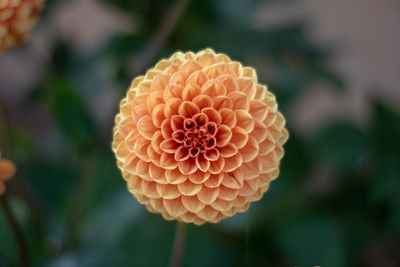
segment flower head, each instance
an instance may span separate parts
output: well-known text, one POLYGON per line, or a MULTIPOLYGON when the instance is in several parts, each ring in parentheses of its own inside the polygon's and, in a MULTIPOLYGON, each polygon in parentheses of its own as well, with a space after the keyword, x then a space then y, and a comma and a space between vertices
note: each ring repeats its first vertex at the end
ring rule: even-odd
POLYGON ((14 163, 8 160, 4 159, 1 158, 1 154, 0 156, 0 196, 4 194, 5 190, 5 187, 4 182, 10 179, 15 174, 16 168, 14 163))
POLYGON ((39 14, 42 9, 44 0, 0 0, 0 52, 7 50, 20 43, 24 41, 27 36, 29 31, 33 26, 35 24, 39 14))
POLYGON ((265 86, 258 83, 255 69, 244 66, 223 54, 217 54, 209 48, 196 54, 191 52, 183 53, 177 52, 168 59, 163 59, 143 76, 134 79, 125 97, 120 104, 120 111, 115 120, 113 147, 119 167, 131 193, 152 212, 161 213, 165 219, 202 224, 206 222, 216 223, 225 218, 248 209, 250 203, 260 199, 269 186, 270 182, 278 176, 280 161, 284 153, 282 146, 288 138, 284 117, 278 111, 275 97, 265 86))

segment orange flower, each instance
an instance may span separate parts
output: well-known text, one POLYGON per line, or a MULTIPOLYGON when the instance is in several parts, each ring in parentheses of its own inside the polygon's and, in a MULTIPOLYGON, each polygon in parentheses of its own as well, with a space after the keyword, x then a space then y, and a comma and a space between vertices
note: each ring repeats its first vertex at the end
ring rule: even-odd
POLYGON ((4 194, 5 190, 5 187, 4 182, 11 178, 15 174, 16 170, 15 164, 14 163, 10 161, 5 159, 1 159, 1 154, 0 157, 0 196, 4 194))
POLYGON ((43 6, 44 0, 0 0, 0 52, 4 51, 13 47, 14 46, 19 44, 25 40, 27 36, 29 31, 33 26, 36 22, 38 16, 43 6))
POLYGON ((134 79, 125 97, 120 104, 120 113, 116 116, 112 148, 115 153, 118 165, 131 193, 152 212, 161 213, 166 220, 176 219, 183 222, 192 222, 198 225, 208 222, 216 223, 225 218, 247 210, 251 202, 259 200, 268 188, 271 181, 278 176, 280 161, 284 153, 282 146, 288 138, 284 117, 278 111, 275 97, 265 86, 258 83, 255 70, 250 67, 245 67, 223 54, 217 54, 209 48, 196 54, 189 52, 185 53, 177 52, 168 59, 163 59, 143 76, 134 79))

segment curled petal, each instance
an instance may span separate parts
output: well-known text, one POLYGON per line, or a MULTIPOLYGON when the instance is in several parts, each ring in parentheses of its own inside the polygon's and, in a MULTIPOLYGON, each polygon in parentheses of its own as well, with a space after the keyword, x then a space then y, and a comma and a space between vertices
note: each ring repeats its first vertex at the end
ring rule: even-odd
POLYGON ((253 160, 254 158, 258 156, 259 150, 259 146, 256 140, 251 136, 250 136, 245 146, 241 149, 240 150, 240 154, 242 155, 243 161, 244 162, 249 162, 253 160))
POLYGON ((239 153, 229 158, 225 158, 224 172, 231 172, 238 168, 242 164, 243 160, 242 161, 242 157, 239 153))
POLYGON ((238 193, 238 189, 233 189, 226 187, 222 185, 223 186, 220 186, 219 194, 218 198, 227 201, 232 201, 237 197, 238 193))
POLYGON ((166 153, 162 153, 160 159, 160 166, 166 169, 175 169, 178 165, 178 163, 171 154, 166 153))
POLYGON ((222 124, 224 124, 231 128, 233 128, 236 126, 237 120, 236 114, 235 112, 231 110, 226 108, 222 108, 219 112, 221 116, 222 120, 222 124))
POLYGON ((169 83, 172 84, 182 85, 182 87, 185 83, 187 76, 187 75, 181 72, 175 72, 171 77, 169 83))
POLYGON ((256 84, 252 79, 248 78, 239 78, 237 79, 239 86, 239 90, 247 95, 249 99, 253 99, 255 97, 256 91, 256 84))
POLYGON ((232 109, 233 105, 232 99, 226 96, 218 96, 214 98, 214 102, 213 107, 214 109, 219 110, 223 108, 232 109))
POLYGON ((236 147, 240 149, 240 148, 244 147, 247 142, 248 138, 248 136, 245 130, 239 127, 235 127, 237 128, 232 129, 232 134, 231 141, 236 147))
POLYGON ((204 95, 201 95, 197 96, 191 101, 198 106, 200 110, 207 107, 212 107, 213 103, 213 100, 209 97, 211 96, 204 95))
POLYGON ((205 181, 204 185, 210 188, 214 188, 219 187, 222 182, 224 175, 224 174, 220 172, 216 174, 211 174, 209 178, 205 181))
POLYGON ((221 156, 226 157, 231 157, 237 153, 238 153, 238 150, 236 146, 232 143, 228 143, 226 146, 219 148, 221 156))
POLYGON ((201 184, 205 181, 210 177, 210 173, 208 172, 196 171, 196 172, 188 176, 190 181, 197 184, 201 184))
POLYGON ((134 146, 134 150, 137 156, 144 161, 149 162, 150 162, 150 160, 147 153, 147 146, 149 146, 151 142, 141 137, 137 139, 134 146))
POLYGON ((164 207, 165 205, 166 210, 171 216, 176 217, 180 216, 187 212, 187 210, 183 205, 181 201, 181 197, 179 197, 175 199, 163 199, 164 207))
POLYGON ((156 188, 159 195, 164 199, 174 199, 180 196, 181 194, 178 189, 176 185, 172 184, 157 184, 156 188))
POLYGON ((152 118, 154 125, 158 128, 160 128, 162 123, 165 119, 166 118, 164 112, 165 106, 164 104, 160 104, 156 106, 155 106, 152 112, 152 118))
POLYGON ((182 99, 185 101, 189 101, 193 100, 193 98, 199 95, 200 95, 200 86, 196 84, 192 83, 188 83, 183 90, 182 95, 182 99))
POLYGON ((205 108, 203 108, 202 111, 205 115, 206 114, 210 122, 215 122, 218 126, 221 122, 222 120, 220 113, 213 108, 207 107, 205 108))
POLYGON ((161 133, 161 131, 156 131, 152 137, 151 144, 151 145, 153 148, 157 153, 161 153, 163 151, 160 148, 160 144, 162 143, 164 139, 161 133))
POLYGON ((217 80, 208 80, 201 88, 201 94, 207 95, 213 98, 217 96, 221 96, 226 94, 226 89, 222 82, 221 82, 217 80))
POLYGON ((184 196, 186 195, 182 196, 182 202, 186 209, 190 211, 191 212, 196 213, 202 210, 205 206, 205 204, 200 201, 199 200, 197 196, 184 196))
POLYGON ((162 136, 164 139, 168 139, 172 137, 172 134, 173 132, 171 128, 171 121, 166 119, 166 120, 163 121, 161 125, 161 132, 162 136))
POLYGON ((209 161, 216 161, 218 159, 219 155, 219 153, 217 149, 213 148, 214 149, 207 150, 204 154, 204 158, 209 161))
POLYGON ((206 114, 204 113, 199 113, 195 115, 194 115, 192 119, 196 122, 196 124, 200 127, 204 126, 208 124, 208 118, 206 114))
POLYGON ((137 122, 137 128, 140 134, 145 138, 149 140, 151 140, 154 133, 155 131, 156 133, 157 129, 154 125, 151 116, 147 115, 143 117, 137 122))
POLYGON ((177 185, 179 191, 184 195, 189 196, 193 196, 195 195, 201 190, 202 186, 201 184, 197 184, 193 183, 189 180, 186 180, 186 181, 182 183, 177 185))
POLYGON ((196 114, 200 111, 197 105, 192 102, 186 101, 185 101, 179 106, 178 113, 181 115, 187 118, 191 118, 192 116, 196 114))
POLYGON ((210 204, 214 202, 217 198, 218 197, 220 188, 218 187, 210 188, 206 186, 203 186, 201 190, 197 195, 198 199, 203 203, 206 204, 210 204))
POLYGON ((188 160, 184 161, 178 162, 178 167, 181 173, 185 175, 188 175, 193 173, 197 170, 197 166, 194 158, 189 158, 188 160))
POLYGON ((250 133, 254 128, 254 121, 250 114, 246 111, 242 110, 236 110, 235 113, 236 113, 237 121, 237 126, 242 128, 243 129, 248 133, 250 133))
POLYGON ((181 115, 173 115, 171 118, 171 128, 173 131, 178 130, 182 130, 183 128, 183 123, 185 119, 185 117, 181 115))
POLYGON ((167 153, 174 154, 179 147, 179 144, 175 142, 176 141, 171 138, 168 138, 161 142, 160 147, 161 150, 167 153))
POLYGON ((228 94, 228 96, 232 99, 233 105, 233 109, 235 110, 239 109, 248 110, 250 105, 249 102, 248 98, 245 93, 239 91, 235 91, 228 94))
POLYGON ((174 157, 175 160, 178 161, 184 161, 188 159, 190 157, 189 150, 183 146, 180 146, 176 151, 174 157))
POLYGON ((163 94, 162 92, 153 92, 151 93, 150 93, 147 99, 147 110, 149 114, 151 114, 153 110, 154 107, 160 104, 162 104, 164 103, 163 94))
POLYGON ((156 75, 153 80, 150 88, 152 92, 154 92, 158 91, 163 92, 165 88, 168 84, 171 75, 165 73, 161 73, 161 74, 156 75))
POLYGON ((222 82, 224 85, 226 89, 227 94, 229 94, 231 92, 238 91, 239 87, 239 85, 237 81, 237 79, 230 75, 226 74, 225 75, 221 75, 218 77, 216 79, 222 82))
POLYGON ((181 98, 184 86, 180 84, 169 84, 163 93, 163 98, 166 102, 171 99, 174 98, 182 99, 181 98))
POLYGON ((250 135, 254 137, 257 141, 259 143, 263 142, 267 137, 268 133, 268 131, 264 124, 260 121, 258 119, 254 119, 254 128, 250 135))
POLYGON ((254 99, 250 101, 250 106, 249 111, 252 117, 261 121, 263 121, 266 117, 268 113, 268 109, 265 103, 262 101, 258 99, 254 99))
POLYGON ((231 209, 233 205, 233 201, 227 201, 217 198, 211 205, 214 209, 219 210, 217 211, 225 212, 231 209))
POLYGON ((223 147, 227 145, 230 141, 232 137, 232 132, 230 128, 228 126, 224 125, 220 125, 217 130, 217 132, 215 136, 216 140, 216 143, 217 147, 223 147))
POLYGON ((180 170, 176 168, 177 169, 170 170, 166 170, 165 173, 166 178, 169 183, 174 184, 178 184, 182 183, 187 180, 187 176, 183 175, 180 171, 180 170))
POLYGON ((263 169, 263 166, 260 157, 256 157, 255 159, 250 162, 245 163, 241 166, 241 170, 245 179, 252 179, 259 176, 263 169))
POLYGON ((174 115, 176 115, 178 114, 178 110, 182 102, 182 100, 177 98, 170 98, 165 104, 165 108, 164 113, 166 117, 166 118, 170 118, 174 115))
POLYGON ((151 182, 143 180, 142 183, 142 191, 147 197, 152 198, 160 198, 160 196, 157 191, 156 187, 156 183, 155 182, 151 182))
POLYGON ((188 78, 187 77, 186 84, 193 83, 199 85, 201 87, 208 79, 207 77, 201 70, 193 72, 188 78))
POLYGON ((225 163, 225 162, 224 158, 220 157, 215 161, 210 161, 210 166, 208 170, 210 173, 215 174, 219 173, 223 170, 225 163))
POLYGON ((203 67, 198 62, 193 60, 189 60, 181 65, 178 71, 187 74, 185 75, 189 75, 196 71, 201 69, 203 67))
POLYGON ((212 207, 208 205, 206 207, 199 212, 198 211, 197 216, 206 221, 210 221, 214 219, 220 213, 212 207))
POLYGON ((185 132, 182 130, 177 130, 172 133, 172 139, 179 144, 182 144, 185 140, 185 132))
POLYGON ((242 187, 243 183, 243 175, 241 175, 241 172, 235 172, 231 173, 225 173, 223 178, 222 183, 225 187, 232 189, 239 189, 242 187))
POLYGON ((151 178, 158 183, 164 184, 168 183, 168 182, 165 177, 165 170, 162 168, 155 166, 157 165, 151 164, 149 166, 149 173, 151 178))
POLYGON ((206 159, 203 155, 204 154, 199 154, 196 158, 196 164, 198 168, 199 169, 204 172, 205 172, 209 169, 210 165, 210 161, 206 159))

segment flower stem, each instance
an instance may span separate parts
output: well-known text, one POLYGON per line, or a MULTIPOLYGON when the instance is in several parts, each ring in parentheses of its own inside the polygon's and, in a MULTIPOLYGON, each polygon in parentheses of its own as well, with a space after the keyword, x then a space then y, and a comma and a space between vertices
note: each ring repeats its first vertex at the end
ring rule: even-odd
POLYGON ((175 234, 175 238, 172 255, 170 260, 169 267, 179 267, 183 261, 183 256, 185 247, 187 226, 185 223, 177 222, 176 232, 175 234))
POLYGON ((1 204, 4 210, 5 214, 14 236, 16 244, 18 248, 18 252, 20 257, 20 262, 21 266, 27 267, 31 266, 29 254, 26 242, 24 238, 24 236, 20 227, 10 207, 8 200, 5 196, 1 196, 0 199, 1 204))

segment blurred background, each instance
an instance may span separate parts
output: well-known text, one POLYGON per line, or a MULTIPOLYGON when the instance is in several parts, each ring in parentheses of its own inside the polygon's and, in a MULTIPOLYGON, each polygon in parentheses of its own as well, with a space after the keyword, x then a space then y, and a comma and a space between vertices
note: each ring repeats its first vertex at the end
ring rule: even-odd
MULTIPOLYGON (((31 260, 34 266, 167 266, 172 248, 176 224, 150 213, 131 196, 117 168, 110 148, 114 116, 132 78, 160 59, 178 50, 199 50, 209 46, 257 69, 260 81, 276 94, 280 109, 286 117, 291 136, 285 148, 280 177, 274 181, 265 196, 245 213, 239 214, 216 225, 189 226, 183 266, 400 266, 400 51, 400 2, 396 0, 319 1, 315 0, 177 0, 173 1, 155 0, 49 0, 38 24, 27 43, 0 56, 1 150, 3 156, 14 161, 18 167, 17 175, 8 184, 7 197, 27 240, 31 260)), ((16 266, 19 262, 18 250, 4 212, 0 208, 0 266, 16 266)))

